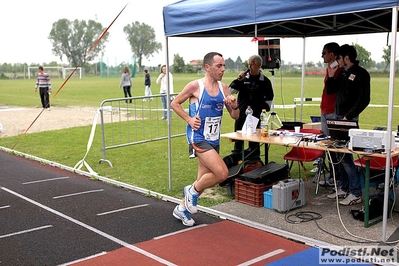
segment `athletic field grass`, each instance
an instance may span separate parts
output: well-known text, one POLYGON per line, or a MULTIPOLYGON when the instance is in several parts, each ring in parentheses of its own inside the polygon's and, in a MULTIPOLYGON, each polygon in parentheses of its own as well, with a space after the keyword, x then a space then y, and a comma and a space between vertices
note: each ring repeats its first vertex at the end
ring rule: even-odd
MULTIPOLYGON (((169 191, 168 168, 168 144, 166 140, 152 142, 115 149, 107 150, 107 158, 111 158, 114 168, 105 163, 98 163, 102 156, 101 149, 101 131, 97 130, 91 149, 86 159, 89 164, 99 175, 161 193, 180 198, 183 186, 193 182, 196 177, 197 169, 197 159, 189 159, 185 136, 171 139, 172 189, 169 191)), ((11 148, 18 142, 15 150, 73 167, 85 154, 91 126, 28 134, 22 138, 14 137, 0 138, 0 146, 11 148), (44 150, 42 143, 46 143, 44 150)), ((74 78, 70 79, 52 101, 52 106, 66 107, 71 106, 82 106, 99 107, 103 100, 123 97, 122 89, 119 89, 119 78, 98 78, 89 77, 80 79, 74 78)), ((0 104, 13 106, 34 107, 40 107, 40 99, 34 91, 35 80, 0 80, 0 104)), ((273 79, 269 72, 265 72, 268 77, 274 81, 275 105, 294 105, 294 98, 301 97, 301 77, 288 77, 277 70, 273 79)), ((369 107, 360 115, 360 128, 371 129, 377 126, 387 126, 387 107, 369 107)), ((388 105, 388 77, 372 77, 371 92, 371 104, 388 105)), ((306 76, 304 83, 305 90, 304 97, 321 97, 324 76, 306 76)), ((226 201, 232 200, 224 188, 217 187, 202 197, 199 204, 209 206, 226 201)), ((174 92, 179 92, 187 82, 202 77, 202 74, 174 74, 174 92)), ((282 156, 289 148, 272 146, 269 152, 269 161, 284 163, 282 156)), ((319 115, 320 111, 318 106, 319 102, 307 102, 315 105, 303 107, 302 122, 310 122, 310 115, 319 115)), ((144 75, 138 74, 133 80, 132 96, 142 96, 144 92, 144 75)), ((277 108, 275 110, 282 121, 294 121, 294 113, 292 108, 283 109, 277 108)), ((222 133, 233 132, 233 121, 225 111, 223 122, 222 133)), ((221 139, 221 157, 229 155, 234 145, 226 139, 221 139)), ((155 83, 158 73, 150 73, 152 81, 152 92, 156 95, 159 91, 159 85, 155 83)), ((303 172, 295 163, 291 172, 292 177, 305 177, 303 172)), ((52 79, 53 95, 63 83, 63 79, 52 79)), ((228 84, 236 77, 238 73, 230 74, 226 73, 222 81, 228 84)), ((396 115, 397 109, 395 107, 392 125, 395 131, 399 123, 399 119, 396 115)), ((308 171, 314 167, 310 164, 305 164, 308 170, 306 178, 310 178, 314 175, 308 171)), ((300 109, 298 105, 296 120, 300 120, 300 109)), ((399 100, 395 97, 395 105, 399 105, 399 100)))

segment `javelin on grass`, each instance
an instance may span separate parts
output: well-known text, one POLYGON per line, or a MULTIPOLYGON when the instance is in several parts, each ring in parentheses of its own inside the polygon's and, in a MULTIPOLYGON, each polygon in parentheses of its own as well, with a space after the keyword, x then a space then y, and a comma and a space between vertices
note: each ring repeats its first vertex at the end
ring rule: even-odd
MULTIPOLYGON (((87 57, 93 50, 98 44, 106 33, 107 33, 109 29, 124 10, 128 4, 126 4, 114 19, 111 23, 104 31, 91 47, 84 57, 82 62, 77 65, 74 69, 68 76, 67 78, 52 97, 51 99, 55 98, 57 95, 68 81, 70 78, 76 71, 85 61, 87 57)), ((45 106, 38 115, 29 126, 22 134, 21 136, 14 145, 11 149, 12 150, 14 149, 19 142, 20 139, 26 135, 26 134, 36 121, 41 115, 46 108, 48 106, 45 106)))

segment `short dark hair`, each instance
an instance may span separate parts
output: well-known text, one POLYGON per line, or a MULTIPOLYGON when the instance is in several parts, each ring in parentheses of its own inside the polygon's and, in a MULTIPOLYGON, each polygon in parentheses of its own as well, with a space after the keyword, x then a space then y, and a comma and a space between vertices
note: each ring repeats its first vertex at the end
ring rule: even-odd
POLYGON ((44 70, 43 67, 44 66, 39 66, 38 69, 43 70, 44 70))
POLYGON ((143 72, 148 73, 148 70, 146 69, 143 70, 145 71, 143 72))
POLYGON ((203 63, 204 68, 206 64, 211 65, 214 61, 214 56, 218 56, 223 57, 222 54, 215 52, 210 52, 208 53, 204 56, 203 63))
POLYGON ((324 47, 329 51, 327 52, 334 53, 335 56, 337 56, 339 52, 340 47, 338 43, 334 42, 326 43, 324 47))
POLYGON ((357 52, 354 46, 352 45, 345 44, 341 46, 339 50, 339 55, 343 57, 348 56, 350 61, 355 64, 357 56, 357 52))

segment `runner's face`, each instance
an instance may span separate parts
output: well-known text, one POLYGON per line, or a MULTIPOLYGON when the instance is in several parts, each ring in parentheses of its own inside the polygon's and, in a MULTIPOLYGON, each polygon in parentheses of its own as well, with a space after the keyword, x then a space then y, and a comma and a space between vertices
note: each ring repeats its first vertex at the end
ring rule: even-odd
POLYGON ((212 65, 208 65, 209 67, 209 73, 214 79, 218 81, 222 80, 225 70, 225 60, 221 57, 217 55, 214 57, 214 61, 212 65))

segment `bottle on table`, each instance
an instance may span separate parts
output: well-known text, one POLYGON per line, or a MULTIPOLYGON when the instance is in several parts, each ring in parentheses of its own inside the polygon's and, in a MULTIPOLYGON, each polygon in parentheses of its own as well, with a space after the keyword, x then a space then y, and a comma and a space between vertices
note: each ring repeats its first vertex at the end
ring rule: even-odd
POLYGON ((263 137, 267 137, 268 135, 268 127, 267 114, 266 109, 262 109, 262 111, 260 115, 260 119, 261 135, 263 137))
POLYGON ((253 130, 253 111, 251 107, 249 106, 248 106, 245 112, 246 116, 246 134, 248 135, 252 134, 253 130))

